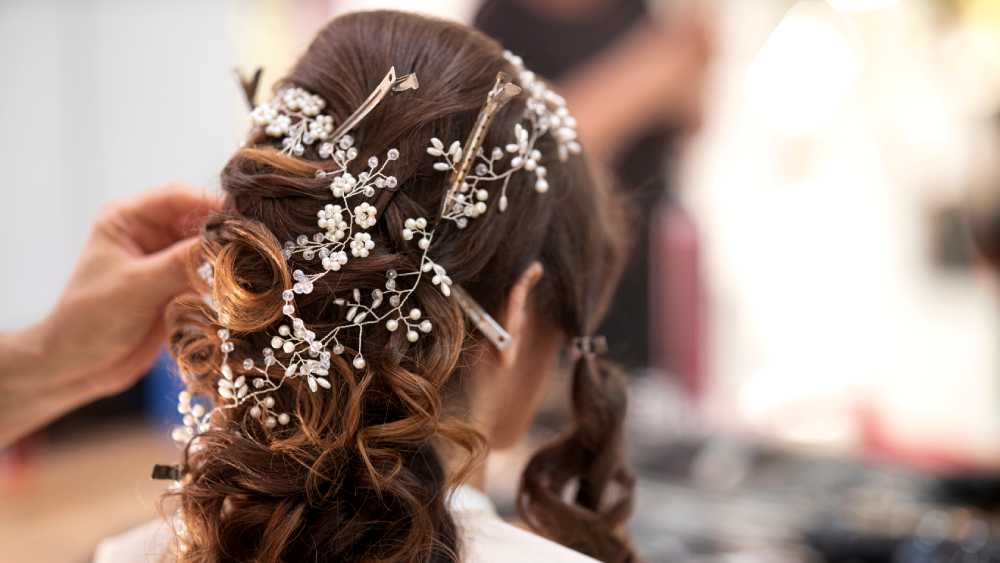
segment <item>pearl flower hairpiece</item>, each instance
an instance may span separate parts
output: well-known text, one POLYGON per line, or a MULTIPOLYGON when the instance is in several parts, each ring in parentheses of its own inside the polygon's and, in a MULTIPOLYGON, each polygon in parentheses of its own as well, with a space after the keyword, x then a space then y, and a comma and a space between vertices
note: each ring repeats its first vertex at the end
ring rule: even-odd
MULTIPOLYGON (((309 295, 319 280, 353 261, 366 259, 377 246, 369 230, 376 226, 380 211, 375 205, 377 192, 398 189, 398 180, 391 172, 391 164, 402 157, 396 148, 389 149, 382 159, 372 155, 360 170, 354 163, 360 153, 350 132, 387 94, 419 88, 414 74, 398 77, 392 68, 363 104, 336 129, 332 117, 324 114, 325 100, 299 87, 286 87, 272 100, 253 109, 250 121, 267 136, 279 139, 283 154, 302 156, 314 145, 320 160, 332 160, 333 167, 316 172, 318 178, 329 179, 330 200, 317 210, 316 231, 284 242, 283 257, 316 264, 315 268, 293 270, 293 284, 282 292, 284 320, 258 358, 245 358, 233 365, 230 361, 235 349, 229 329, 221 325, 217 331, 222 357, 216 388, 220 400, 211 412, 185 391, 178 397, 184 425, 174 430, 173 437, 184 444, 210 428, 213 412, 250 404, 249 415, 268 429, 291 422, 291 414, 277 411, 273 393, 290 380, 303 379, 312 393, 331 388, 330 373, 333 356, 349 354, 352 367, 365 370, 364 333, 371 330, 404 331, 407 342, 414 343, 433 330, 433 322, 409 299, 420 284, 428 280, 444 297, 454 297, 472 323, 500 350, 510 345, 510 335, 452 280, 445 269, 431 258, 437 224, 447 220, 461 229, 488 212, 491 199, 489 185, 499 184, 498 212, 507 211, 507 191, 511 175, 523 171, 533 175, 535 191, 543 193, 549 189, 543 155, 535 145, 545 134, 554 137, 560 161, 580 152, 574 122, 562 99, 525 68, 520 58, 506 51, 503 57, 517 71, 519 86, 500 73, 467 140, 447 143, 432 137, 425 151, 438 159, 432 168, 449 173, 448 186, 437 218, 414 217, 405 219, 401 235, 405 241, 414 241, 420 253, 419 267, 412 271, 387 270, 383 287, 372 289, 350 288, 332 301, 343 311, 343 321, 319 335, 297 314, 296 295, 309 295), (481 145, 494 117, 505 104, 524 90, 527 94, 524 111, 507 145, 486 150, 481 145)), ((207 262, 199 268, 199 274, 210 287, 214 282, 213 266, 207 262)), ((205 302, 214 309, 211 297, 205 302)))

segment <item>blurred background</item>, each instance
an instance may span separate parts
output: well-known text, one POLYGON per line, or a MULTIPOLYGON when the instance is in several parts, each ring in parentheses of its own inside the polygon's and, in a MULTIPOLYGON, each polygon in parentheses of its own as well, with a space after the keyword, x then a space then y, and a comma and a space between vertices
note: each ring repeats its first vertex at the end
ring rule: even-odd
MULTIPOLYGON (((634 376, 628 439, 640 478, 633 532, 639 552, 654 561, 1000 561, 1000 2, 993 0, 382 0, 234 1, 99 0, 16 2, 0 1, 0 121, 17 133, 0 137, 9 213, 0 224, 0 331, 38 321, 54 303, 98 209, 112 200, 173 180, 217 190, 216 175, 247 129, 246 111, 232 70, 264 66, 266 86, 282 75, 321 24, 340 12, 374 8, 408 9, 466 22, 494 36, 559 86, 579 120, 583 143, 634 207, 635 253, 604 329, 614 357, 634 376)), ((82 409, 0 453, 0 543, 3 561, 87 561, 97 540, 155 516, 162 483, 148 480, 151 464, 178 458, 166 430, 175 421, 176 380, 166 357, 133 390, 82 409)), ((508 514, 520 467, 533 445, 491 458, 491 492, 508 514)), ((535 443, 560 428, 566 395, 557 389, 533 433, 535 443)))

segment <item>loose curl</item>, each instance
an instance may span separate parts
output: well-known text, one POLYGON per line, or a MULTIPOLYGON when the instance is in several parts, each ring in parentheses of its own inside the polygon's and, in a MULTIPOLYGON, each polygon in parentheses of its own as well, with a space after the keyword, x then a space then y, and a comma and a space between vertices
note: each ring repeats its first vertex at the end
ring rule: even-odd
MULTIPOLYGON (((272 394, 278 410, 294 414, 292 424, 267 430, 253 420, 247 406, 224 410, 212 419, 216 427, 191 442, 185 452, 186 475, 182 487, 169 495, 179 503, 183 561, 460 561, 459 530, 445 503, 447 492, 482 460, 487 445, 461 409, 469 367, 488 345, 468 328, 456 304, 425 283, 410 296, 434 322, 434 333, 411 344, 401 332, 373 331, 365 338, 366 369, 359 371, 333 355, 329 392, 315 393, 293 380, 272 394), (458 451, 459 467, 446 471, 439 451, 458 451)), ((421 257, 400 235, 405 217, 434 215, 445 188, 423 148, 427 138, 461 139, 469 130, 497 71, 509 70, 496 43, 462 26, 408 14, 372 11, 340 17, 324 28, 285 80, 324 97, 328 113, 339 122, 358 106, 389 66, 420 75, 421 87, 413 96, 388 97, 355 131, 367 156, 397 146, 404 156, 393 170, 401 187, 381 208, 380 222, 368 232, 379 242, 371 254, 318 281, 312 294, 297 297, 297 309, 319 333, 343 322, 343 311, 332 302, 342 288, 380 288, 386 269, 414 270, 421 257)), ((221 173, 226 207, 204 227, 203 250, 215 271, 213 286, 199 288, 213 297, 214 310, 192 295, 177 299, 170 308, 171 350, 192 393, 214 398, 221 355, 216 329, 221 325, 231 329, 233 371, 263 348, 281 318, 281 291, 289 285, 290 270, 310 266, 282 255, 280 242, 315 230, 315 211, 329 199, 328 182, 315 176, 322 163, 313 151, 297 159, 281 154, 270 140, 257 137, 236 153, 221 173)), ((458 234, 443 226, 435 242, 435 260, 480 303, 497 315, 517 278, 532 261, 540 261, 547 272, 532 294, 532 307, 566 334, 586 334, 596 325, 621 266, 618 206, 592 181, 582 159, 549 165, 550 193, 537 197, 526 179, 514 177, 509 188, 511 213, 491 213, 458 234)), ((573 379, 574 428, 564 438, 542 450, 527 467, 518 503, 526 522, 541 534, 606 561, 627 561, 634 558, 621 530, 629 505, 631 480, 621 461, 620 432, 625 403, 622 378, 587 356, 578 362, 573 379), (573 503, 564 501, 563 491, 574 485, 578 491, 573 503), (605 492, 615 483, 621 485, 610 503, 605 492)), ((524 104, 516 100, 500 115, 486 140, 487 146, 503 145, 524 104)))

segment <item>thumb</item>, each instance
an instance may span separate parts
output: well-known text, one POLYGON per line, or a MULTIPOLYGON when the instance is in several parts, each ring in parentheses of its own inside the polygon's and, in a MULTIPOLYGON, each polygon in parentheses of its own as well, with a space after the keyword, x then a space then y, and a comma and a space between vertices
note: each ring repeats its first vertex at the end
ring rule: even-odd
POLYGON ((196 256, 196 251, 199 245, 199 237, 190 237, 176 242, 164 249, 141 258, 139 266, 144 283, 149 291, 156 294, 165 300, 191 289, 191 281, 189 275, 189 268, 196 256))

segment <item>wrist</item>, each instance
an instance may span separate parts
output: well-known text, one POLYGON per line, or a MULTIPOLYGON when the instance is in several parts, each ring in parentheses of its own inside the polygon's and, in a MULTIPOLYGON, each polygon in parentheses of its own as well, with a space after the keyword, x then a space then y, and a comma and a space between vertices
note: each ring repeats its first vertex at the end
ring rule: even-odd
POLYGON ((57 407, 59 402, 66 402, 64 393, 52 379, 49 355, 47 351, 48 332, 44 326, 38 325, 16 331, 0 333, 0 428, 0 448, 58 415, 57 407))
POLYGON ((46 334, 41 324, 15 331, 0 333, 0 389, 7 391, 31 386, 45 362, 45 345, 46 334))

